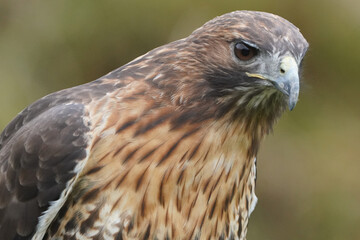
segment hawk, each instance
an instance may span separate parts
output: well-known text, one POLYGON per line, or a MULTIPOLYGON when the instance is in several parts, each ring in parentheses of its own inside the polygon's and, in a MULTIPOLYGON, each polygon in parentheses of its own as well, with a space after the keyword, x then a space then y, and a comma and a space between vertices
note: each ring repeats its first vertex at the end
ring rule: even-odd
POLYGON ((92 82, 50 94, 33 103, 16 116, 3 131, 0 137, 0 235, 2 240, 27 239, 246 239, 248 219, 255 206, 256 157, 260 142, 286 108, 294 109, 299 93, 299 70, 308 45, 298 28, 283 18, 269 13, 246 11, 236 11, 218 17, 208 22, 185 38, 157 48, 92 82))

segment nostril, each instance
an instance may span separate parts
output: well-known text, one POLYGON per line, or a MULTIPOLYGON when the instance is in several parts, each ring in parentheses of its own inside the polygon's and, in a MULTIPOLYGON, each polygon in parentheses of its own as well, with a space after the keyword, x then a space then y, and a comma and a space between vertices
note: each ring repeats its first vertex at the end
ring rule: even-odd
POLYGON ((283 75, 285 72, 286 71, 282 68, 281 67, 280 71, 283 75))

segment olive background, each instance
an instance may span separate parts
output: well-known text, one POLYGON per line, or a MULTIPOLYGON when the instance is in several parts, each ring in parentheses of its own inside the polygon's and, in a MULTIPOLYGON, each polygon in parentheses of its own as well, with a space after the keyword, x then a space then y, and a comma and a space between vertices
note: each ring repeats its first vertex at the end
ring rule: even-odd
POLYGON ((287 19, 299 27, 310 45, 305 61, 299 102, 293 112, 286 112, 276 126, 273 134, 269 135, 262 144, 258 159, 257 195, 260 201, 251 217, 248 232, 248 240, 347 239, 360 239, 360 158, 360 77, 360 13, 360 1, 356 0, 283 0, 261 1, 163 0, 154 1, 144 0, 63 1, 11 0, 0 0, 0 130, 4 127, 18 112, 37 99, 52 92, 94 80, 103 75, 156 47, 189 35, 193 30, 214 17, 235 10, 256 10, 274 13, 287 19))

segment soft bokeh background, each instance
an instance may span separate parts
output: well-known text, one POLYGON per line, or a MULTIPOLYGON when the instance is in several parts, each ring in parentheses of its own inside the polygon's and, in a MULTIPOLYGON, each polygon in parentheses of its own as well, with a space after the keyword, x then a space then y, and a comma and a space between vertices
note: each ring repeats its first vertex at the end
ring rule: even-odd
POLYGON ((172 1, 166 0, 157 1, 141 0, 116 1, 112 0, 94 1, 36 1, 0 0, 0 130, 4 127, 18 112, 35 100, 51 92, 94 80, 112 70, 155 47, 186 36, 209 19, 227 12, 240 9, 268 11, 283 16, 299 27, 311 46, 306 59, 303 84, 299 103, 293 112, 285 114, 276 127, 273 135, 269 136, 263 144, 258 159, 258 177, 257 194, 260 200, 251 218, 248 240, 347 239, 360 239, 360 148, 359 144, 360 138, 360 43, 360 0, 327 0, 217 1, 201 0, 172 1))

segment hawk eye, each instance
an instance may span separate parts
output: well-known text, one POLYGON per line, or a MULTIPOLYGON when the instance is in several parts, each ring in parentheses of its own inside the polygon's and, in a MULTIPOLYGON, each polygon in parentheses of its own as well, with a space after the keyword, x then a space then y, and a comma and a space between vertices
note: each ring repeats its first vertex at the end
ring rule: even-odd
POLYGON ((235 44, 234 48, 234 52, 237 58, 243 61, 247 61, 254 57, 257 53, 257 49, 253 47, 249 46, 249 45, 242 42, 239 42, 235 44))

